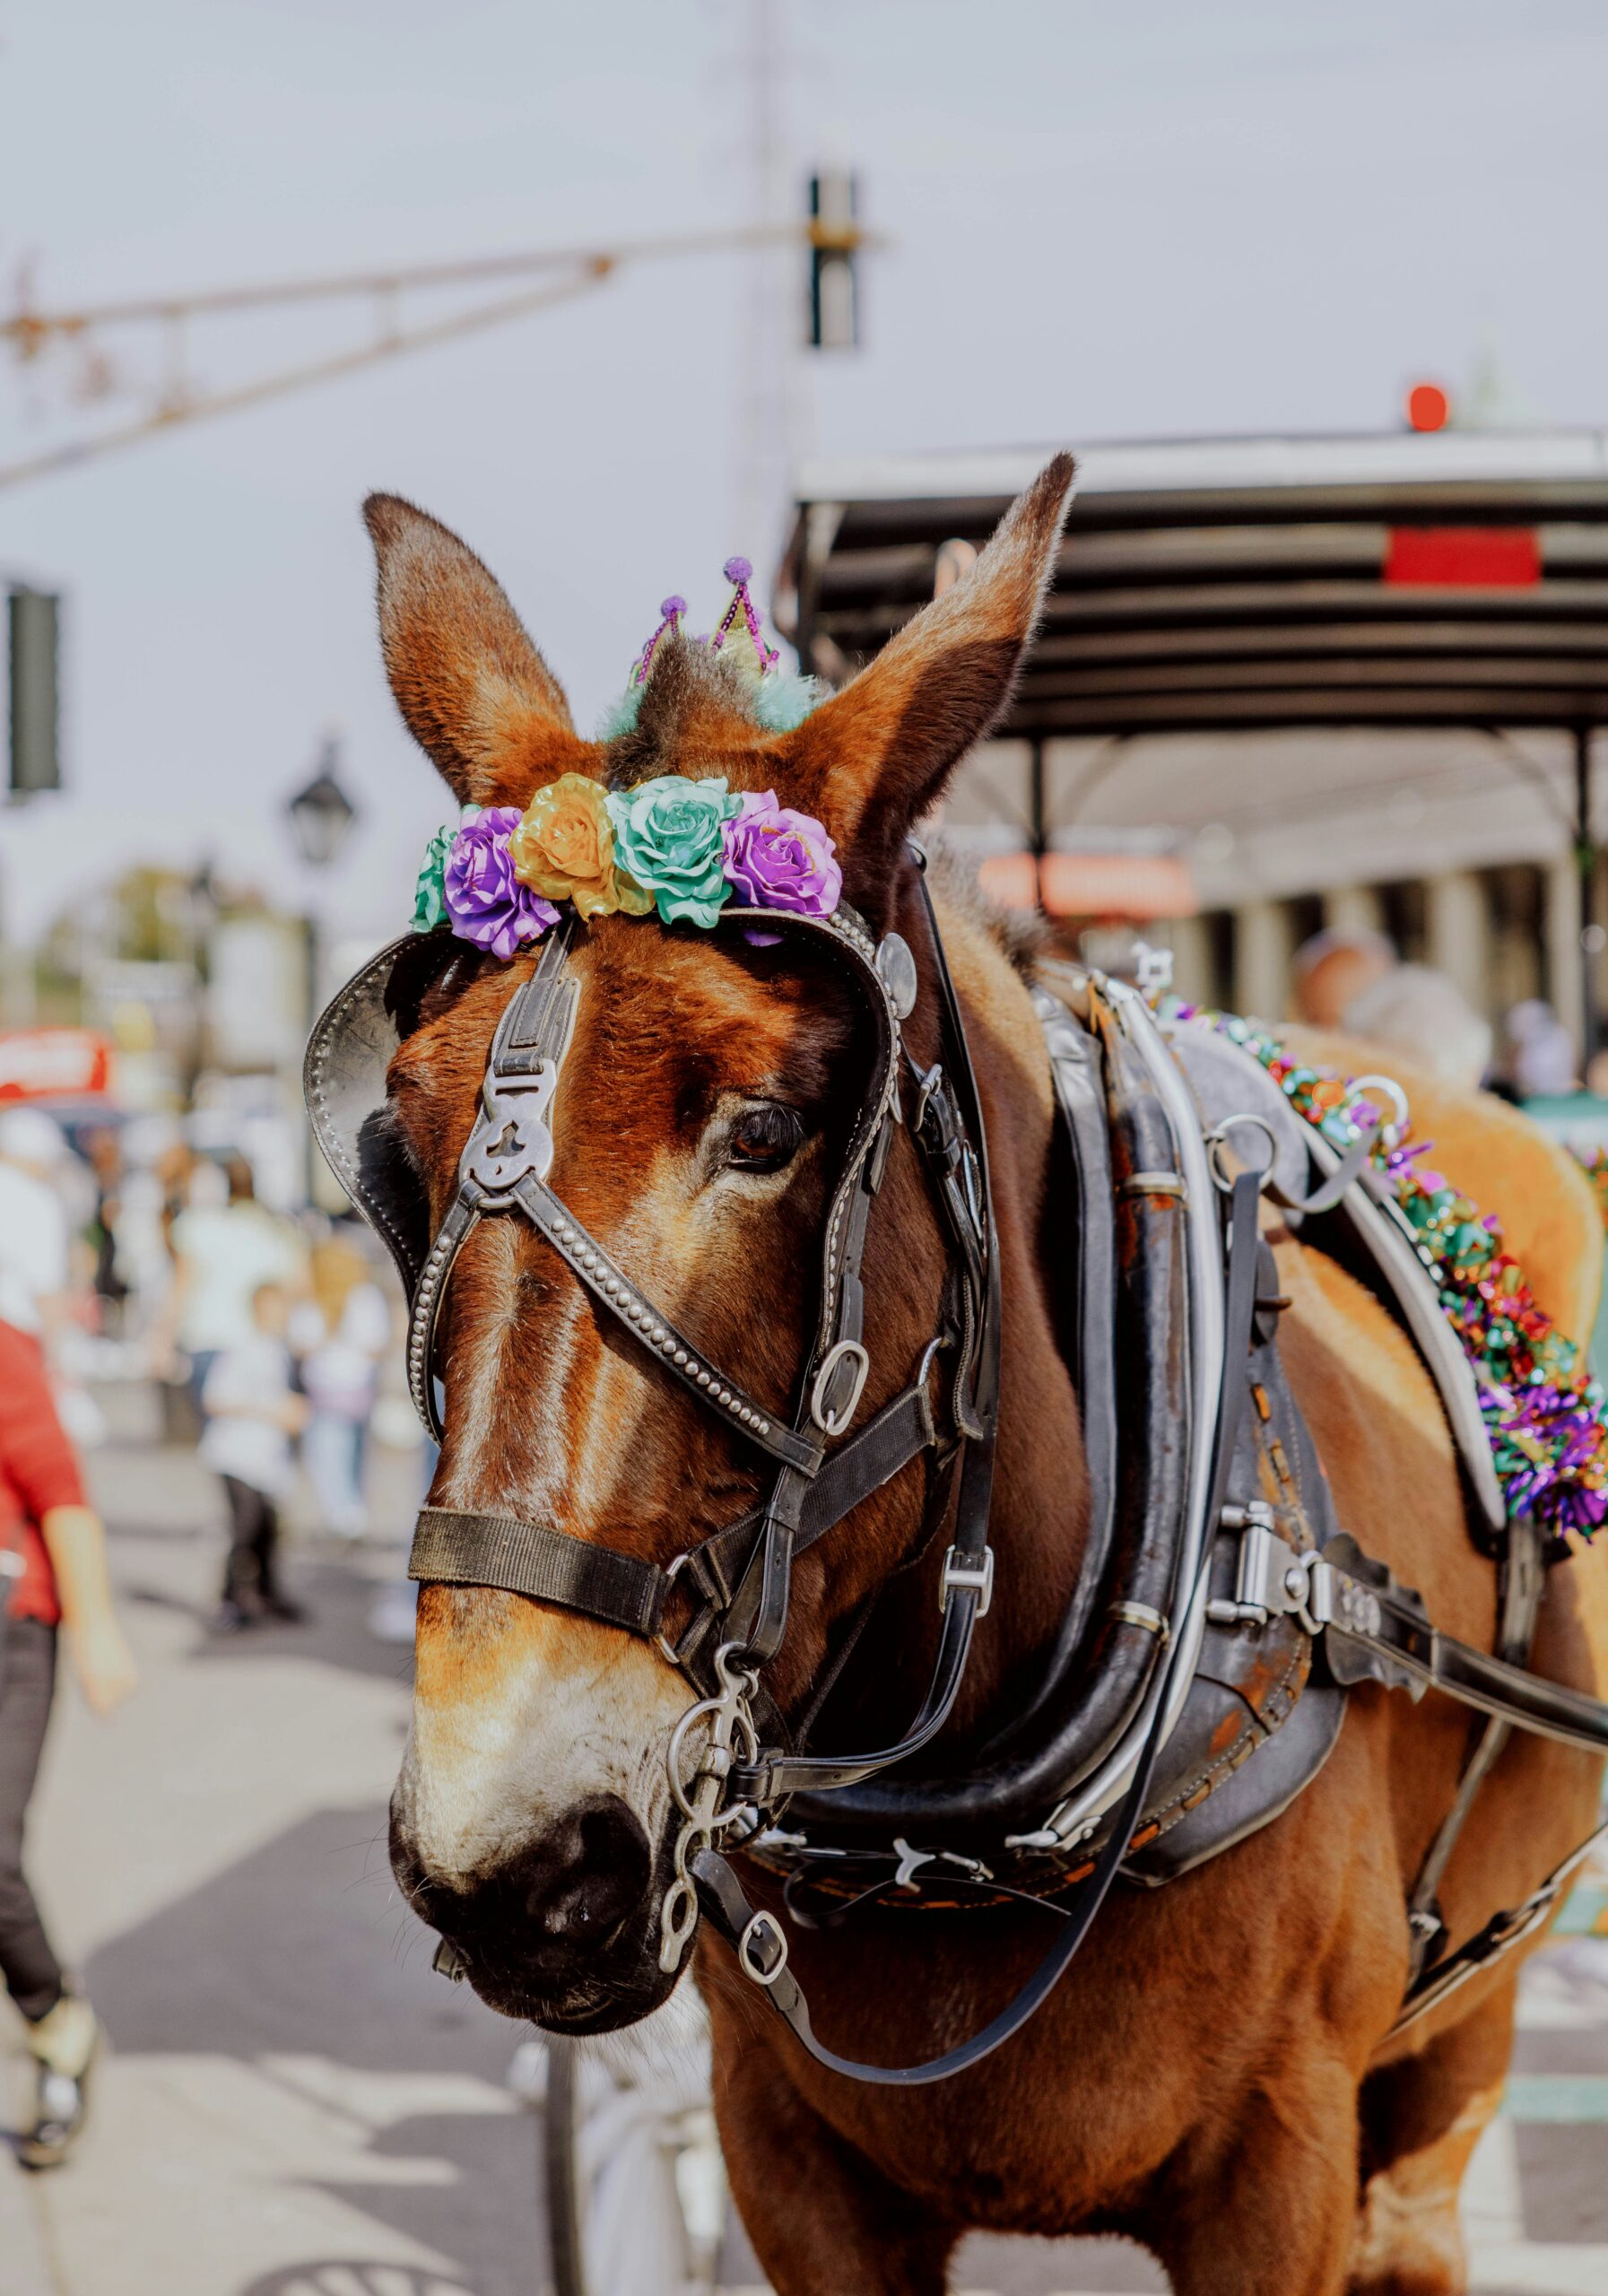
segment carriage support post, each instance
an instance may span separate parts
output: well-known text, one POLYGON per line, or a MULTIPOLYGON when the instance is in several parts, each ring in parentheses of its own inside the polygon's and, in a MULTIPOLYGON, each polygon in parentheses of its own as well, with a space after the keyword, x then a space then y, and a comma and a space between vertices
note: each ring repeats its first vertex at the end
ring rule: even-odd
POLYGON ((1592 726, 1582 722, 1573 728, 1575 778, 1575 853, 1578 879, 1581 1018, 1581 1076, 1583 1081, 1598 1046, 1599 1029, 1596 977, 1600 930, 1595 918, 1595 874, 1597 853, 1593 833, 1592 726))

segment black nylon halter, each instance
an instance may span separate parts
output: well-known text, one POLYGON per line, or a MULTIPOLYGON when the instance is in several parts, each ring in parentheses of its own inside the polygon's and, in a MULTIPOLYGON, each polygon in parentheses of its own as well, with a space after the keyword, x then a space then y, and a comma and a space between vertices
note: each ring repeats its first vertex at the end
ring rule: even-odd
POLYGON ((782 1641, 793 1560, 921 1454, 937 1455, 937 1510, 954 1495, 953 1542, 945 1565, 943 1623, 931 1687, 912 1728, 893 1746, 855 1757, 798 1757, 783 1744, 760 1747, 734 1778, 734 1792, 765 1805, 805 1784, 817 1788, 861 1780, 926 1744, 953 1708, 992 1564, 987 1542, 998 1388, 998 1259, 980 1104, 959 1012, 924 879, 921 886, 939 992, 942 1060, 924 1073, 903 1048, 900 1024, 914 1000, 914 961, 896 935, 878 947, 851 910, 821 919, 727 909, 721 919, 804 935, 845 965, 874 1025, 877 1052, 822 1236, 821 1300, 789 1422, 759 1404, 678 1329, 546 1185, 552 1143, 545 1118, 574 1028, 579 986, 567 966, 576 923, 568 917, 547 937, 532 977, 510 1001, 493 1039, 478 1119, 461 1156, 456 1194, 426 1259, 412 1304, 408 1367, 415 1400, 432 1433, 441 1433, 434 1373, 439 1310, 458 1251, 482 1217, 515 1211, 545 1237, 593 1299, 734 1433, 778 1465, 764 1503, 665 1566, 508 1515, 426 1507, 419 1517, 409 1574, 419 1580, 492 1586, 528 1595, 649 1639, 702 1690, 709 1687, 716 1648, 746 1668, 762 1667, 782 1641), (950 1242, 949 1318, 924 1351, 910 1383, 856 1434, 829 1448, 851 1422, 866 1378, 860 1264, 900 1103, 901 1066, 916 1087, 911 1131, 924 1155, 950 1242), (940 1353, 952 1357, 947 1430, 941 1431, 931 1397, 932 1363, 940 1353), (674 1644, 665 1635, 665 1611, 677 1581, 694 1604, 674 1644))

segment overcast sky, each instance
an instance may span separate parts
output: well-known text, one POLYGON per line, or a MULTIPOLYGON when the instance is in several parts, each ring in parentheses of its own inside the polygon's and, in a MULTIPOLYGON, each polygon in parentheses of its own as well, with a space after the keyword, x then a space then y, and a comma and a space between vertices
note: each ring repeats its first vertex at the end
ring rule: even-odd
MULTIPOLYGON (((297 897, 282 801, 307 775, 323 727, 339 724, 361 820, 327 891, 334 917, 358 935, 404 921, 420 846, 443 813, 434 776, 396 723, 378 668, 361 498, 372 486, 407 492, 460 530, 500 575, 588 725, 618 689, 668 588, 712 613, 728 552, 774 561, 787 454, 1069 442, 1117 436, 1386 428, 1415 374, 1461 381, 1494 356, 1514 402, 1541 422, 1601 423, 1608 385, 1608 298, 1604 290, 1608 13, 1590 0, 1152 0, 1142 10, 1089 0, 774 0, 787 49, 769 86, 795 172, 818 153, 859 170, 865 217, 891 241, 865 267, 864 349, 800 366, 765 517, 744 505, 747 267, 729 255, 628 271, 578 302, 0 495, 0 566, 67 592, 66 794, 0 818, 0 916, 25 935, 125 861, 201 858, 297 897)), ((753 213, 752 0, 0 0, 0 308, 26 264, 40 306, 745 221, 753 213)), ((360 340, 370 319, 361 308, 192 333, 191 376, 214 385, 360 340)), ((0 464, 142 404, 74 405, 71 371, 0 370, 0 464)), ((158 344, 108 336, 132 377, 161 370, 158 344)))

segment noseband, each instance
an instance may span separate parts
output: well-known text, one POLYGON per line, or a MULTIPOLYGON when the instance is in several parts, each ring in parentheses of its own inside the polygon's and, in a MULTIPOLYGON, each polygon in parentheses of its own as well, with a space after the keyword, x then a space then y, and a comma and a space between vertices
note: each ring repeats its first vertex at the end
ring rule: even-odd
MULTIPOLYGON (((764 1405, 700 1350, 632 1280, 548 1185, 554 1152, 550 1115, 574 1030, 581 987, 569 963, 577 922, 567 915, 543 941, 534 974, 508 1004, 494 1037, 475 1123, 460 1158, 455 1196, 421 1269, 411 1306, 407 1368, 415 1405, 432 1436, 443 1433, 437 1371, 439 1314, 459 1252, 482 1218, 516 1213, 543 1237, 596 1303, 734 1436, 773 1463, 774 1479, 761 1504, 665 1566, 516 1517, 428 1507, 420 1515, 409 1570, 415 1579, 519 1591, 650 1639, 700 1693, 670 1745, 670 1786, 682 1821, 662 1920, 660 1968, 674 1971, 697 1923, 695 1859, 708 1857, 717 1832, 749 1830, 789 1794, 856 1784, 924 1748, 952 1713, 993 1577, 987 1534, 997 1404, 1000 1327, 998 1257, 981 1108, 957 1001, 924 880, 920 881, 941 1007, 941 1058, 925 1071, 904 1046, 901 1027, 917 996, 916 961, 897 933, 876 943, 848 909, 821 918, 734 908, 720 921, 804 937, 839 963, 856 987, 876 1039, 871 1071, 823 1229, 820 1304, 788 1413, 764 1405), (861 1754, 818 1757, 795 1749, 761 1675, 783 1642, 794 1560, 923 1454, 934 1461, 919 1552, 954 1508, 941 1587, 942 1628, 929 1690, 916 1719, 897 1744, 861 1754), (908 1086, 913 1096, 908 1122, 930 1178, 949 1257, 939 1327, 921 1352, 907 1387, 856 1434, 848 1434, 868 1378, 861 1268, 868 1226, 908 1086), (708 1744, 688 1778, 682 1760, 692 1724, 707 1717, 708 1744), (950 1365, 943 1413, 932 1402, 933 1369, 941 1357, 950 1365), (687 1613, 670 1631, 672 1602, 687 1613)), ((757 1980, 782 1934, 768 1915, 747 1919, 739 1958, 757 1980)))

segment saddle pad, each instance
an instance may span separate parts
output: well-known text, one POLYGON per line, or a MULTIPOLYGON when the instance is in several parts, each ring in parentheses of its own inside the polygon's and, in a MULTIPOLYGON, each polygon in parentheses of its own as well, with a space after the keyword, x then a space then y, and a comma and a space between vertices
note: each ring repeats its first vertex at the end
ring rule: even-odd
MULTIPOLYGON (((1273 1176, 1282 1193, 1299 1197, 1310 1190, 1310 1164, 1308 1128, 1266 1070, 1221 1035, 1171 1021, 1164 1013, 1158 1016, 1160 1031, 1185 1074, 1207 1134, 1235 1117, 1253 1116, 1267 1126, 1273 1145, 1273 1176)), ((1230 1143, 1248 1166, 1261 1161, 1266 1152, 1253 1126, 1245 1126, 1230 1143)))

